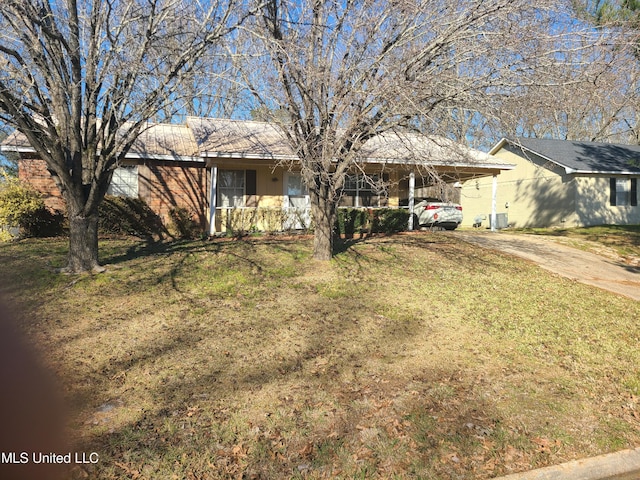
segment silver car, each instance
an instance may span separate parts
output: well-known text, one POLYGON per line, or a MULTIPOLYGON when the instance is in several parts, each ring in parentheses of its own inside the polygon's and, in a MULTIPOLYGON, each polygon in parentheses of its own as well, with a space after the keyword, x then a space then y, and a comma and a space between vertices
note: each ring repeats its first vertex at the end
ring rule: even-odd
POLYGON ((462 209, 462 205, 449 202, 443 202, 436 199, 428 198, 419 202, 414 205, 414 229, 425 226, 430 227, 441 227, 447 230, 455 230, 461 223, 463 218, 462 209))

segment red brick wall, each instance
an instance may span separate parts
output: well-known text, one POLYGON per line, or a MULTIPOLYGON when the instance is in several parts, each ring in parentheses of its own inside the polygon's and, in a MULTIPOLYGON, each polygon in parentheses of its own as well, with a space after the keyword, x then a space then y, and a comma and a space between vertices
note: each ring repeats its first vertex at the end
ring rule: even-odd
MULTIPOLYGON (((202 163, 171 162, 153 163, 147 162, 138 166, 138 177, 139 195, 162 220, 166 224, 170 222, 169 210, 174 207, 183 207, 190 211, 194 219, 205 229, 208 221, 207 215, 208 201, 208 175, 207 170, 202 163)), ((46 205, 50 208, 64 211, 66 207, 59 190, 48 171, 45 162, 39 159, 20 159, 19 164, 19 177, 31 184, 43 194, 46 205)))
POLYGON ((150 163, 138 167, 139 179, 139 196, 146 201, 150 208, 160 216, 166 225, 170 222, 169 210, 174 207, 181 207, 190 211, 194 219, 204 229, 207 224, 208 192, 207 188, 208 184, 207 170, 203 164, 195 163, 176 162, 150 163))
POLYGON ((18 163, 18 170, 19 178, 33 185, 42 195, 46 206, 51 209, 55 210, 66 211, 65 203, 58 188, 46 167, 46 161, 38 159, 21 159, 18 163))

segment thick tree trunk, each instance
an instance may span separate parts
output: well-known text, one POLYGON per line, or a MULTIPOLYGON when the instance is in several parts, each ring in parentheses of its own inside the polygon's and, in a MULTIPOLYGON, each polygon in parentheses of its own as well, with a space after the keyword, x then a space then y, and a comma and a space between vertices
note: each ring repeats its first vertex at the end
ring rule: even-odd
POLYGON ((80 214, 73 214, 69 211, 69 247, 68 264, 65 270, 71 273, 79 273, 91 271, 102 271, 98 261, 98 216, 97 212, 88 216, 80 214))
POLYGON ((330 199, 324 198, 318 194, 315 203, 312 195, 312 211, 315 225, 313 258, 325 261, 331 260, 333 254, 334 238, 333 231, 336 218, 336 210, 337 206, 335 202, 330 199))

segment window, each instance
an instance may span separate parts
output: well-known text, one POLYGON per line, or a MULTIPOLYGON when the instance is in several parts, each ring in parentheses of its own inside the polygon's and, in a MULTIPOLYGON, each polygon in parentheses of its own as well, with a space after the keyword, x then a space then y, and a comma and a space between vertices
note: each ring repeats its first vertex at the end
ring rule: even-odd
POLYGON ((118 167, 114 170, 110 184, 107 191, 108 195, 133 198, 138 198, 138 167, 134 165, 129 166, 122 166, 118 167))
POLYGON ((386 190, 383 183, 386 179, 381 179, 379 175, 370 175, 366 177, 361 174, 356 175, 349 175, 346 177, 342 192, 342 196, 340 206, 350 207, 375 207, 384 205, 386 202, 386 190))
POLYGON ((637 178, 612 177, 610 180, 610 206, 637 206, 637 178))
POLYGON ((219 170, 217 178, 217 193, 218 197, 217 202, 217 207, 248 207, 257 206, 256 187, 256 170, 219 170))
POLYGON ((240 207, 244 206, 245 172, 241 170, 237 171, 229 170, 222 170, 218 172, 218 206, 223 207, 240 207))

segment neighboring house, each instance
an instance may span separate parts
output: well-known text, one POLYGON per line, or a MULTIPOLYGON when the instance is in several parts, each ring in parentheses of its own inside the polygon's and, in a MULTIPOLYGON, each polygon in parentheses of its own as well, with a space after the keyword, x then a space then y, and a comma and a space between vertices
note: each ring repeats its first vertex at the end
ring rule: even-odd
MULTIPOLYGON (((516 165, 514 169, 504 172, 497 180, 495 199, 498 212, 507 216, 509 225, 516 227, 570 227, 609 224, 640 224, 640 208, 638 204, 638 180, 640 176, 640 146, 530 138, 521 138, 516 140, 502 139, 489 153, 508 163, 516 165)), ((471 225, 472 218, 484 216, 488 221, 482 225, 487 226, 492 205, 494 186, 489 179, 475 179, 465 183, 461 191, 461 200, 465 214, 463 225, 471 225)))
MULTIPOLYGON (((212 234, 234 228, 276 231, 308 227, 311 221, 309 196, 301 177, 296 155, 277 126, 262 122, 189 117, 186 124, 154 124, 145 130, 126 157, 125 163, 115 170, 108 194, 142 198, 167 224, 170 220, 170 209, 178 207, 188 210, 201 227, 212 234)), ((364 147, 358 168, 348 178, 342 193, 341 206, 375 208, 411 205, 413 197, 422 195, 429 185, 427 167, 451 184, 485 176, 494 176, 512 167, 484 153, 458 145, 446 139, 410 134, 389 134, 370 140, 364 147)), ((44 195, 47 206, 62 210, 64 204, 44 162, 36 157, 34 150, 23 135, 15 132, 2 143, 2 150, 20 152, 19 176, 36 186, 44 195)))

